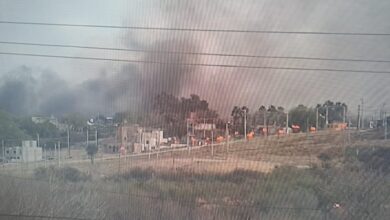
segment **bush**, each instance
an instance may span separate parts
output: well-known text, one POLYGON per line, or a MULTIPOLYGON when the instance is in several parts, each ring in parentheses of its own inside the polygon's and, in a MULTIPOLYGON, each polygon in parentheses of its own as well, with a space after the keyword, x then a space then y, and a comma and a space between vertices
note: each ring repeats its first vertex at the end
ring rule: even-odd
POLYGON ((390 149, 381 147, 376 149, 375 148, 371 149, 367 149, 361 150, 358 156, 358 161, 363 162, 366 168, 372 170, 388 173, 390 172, 390 149))
POLYGON ((322 162, 326 162, 331 160, 331 159, 330 155, 325 152, 322 153, 318 155, 318 160, 319 158, 322 162))
POLYGON ((36 169, 35 168, 34 175, 37 179, 42 179, 46 180, 53 179, 58 181, 69 182, 84 182, 88 180, 90 180, 90 176, 76 169, 71 167, 57 168, 53 166, 51 166, 48 168, 40 167, 36 169))
POLYGON ((154 172, 151 168, 145 169, 141 169, 143 168, 136 167, 122 174, 115 175, 113 178, 114 180, 119 181, 124 179, 125 180, 129 180, 133 179, 145 181, 150 179, 153 178, 154 174, 154 172))

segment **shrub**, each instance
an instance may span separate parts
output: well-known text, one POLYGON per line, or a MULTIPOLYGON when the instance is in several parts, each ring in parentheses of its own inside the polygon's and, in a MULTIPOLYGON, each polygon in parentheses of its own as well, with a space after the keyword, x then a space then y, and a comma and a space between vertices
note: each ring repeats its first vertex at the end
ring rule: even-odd
POLYGON ((47 168, 41 167, 37 168, 34 172, 34 176, 38 179, 43 179, 47 180, 49 179, 66 182, 84 182, 88 180, 90 180, 90 176, 82 172, 77 169, 70 167, 59 168, 52 166, 51 166, 47 168))
POLYGON ((358 161, 363 162, 366 168, 369 169, 386 173, 389 173, 390 169, 390 149, 381 147, 376 149, 372 148, 375 150, 369 149, 367 149, 361 150, 358 156, 358 161))

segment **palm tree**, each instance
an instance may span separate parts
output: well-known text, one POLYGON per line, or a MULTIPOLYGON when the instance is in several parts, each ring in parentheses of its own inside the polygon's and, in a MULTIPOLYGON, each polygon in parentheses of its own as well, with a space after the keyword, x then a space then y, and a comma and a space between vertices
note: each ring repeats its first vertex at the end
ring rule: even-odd
POLYGON ((243 123, 243 128, 245 134, 247 130, 246 131, 247 127, 247 119, 249 111, 249 108, 247 106, 243 106, 241 109, 241 116, 243 121, 242 125, 243 123))
POLYGON ((274 105, 270 105, 267 111, 269 115, 268 119, 271 119, 273 123, 275 123, 277 112, 278 112, 276 107, 274 105))
POLYGON ((263 125, 266 126, 266 114, 267 110, 265 106, 263 104, 258 110, 263 116, 263 125))
POLYGON ((285 120, 284 117, 285 119, 284 115, 285 116, 284 108, 282 106, 278 106, 277 109, 277 118, 276 120, 279 125, 282 125, 285 120))
POLYGON ((240 107, 236 106, 234 106, 233 111, 232 109, 231 115, 233 119, 233 126, 235 126, 236 127, 238 123, 238 121, 241 117, 241 111, 240 107))

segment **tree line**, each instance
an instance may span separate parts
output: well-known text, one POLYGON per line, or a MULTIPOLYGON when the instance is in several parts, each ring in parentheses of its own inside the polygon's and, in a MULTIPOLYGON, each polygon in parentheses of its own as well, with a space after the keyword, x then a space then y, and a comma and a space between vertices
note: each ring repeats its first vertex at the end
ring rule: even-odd
POLYGON ((261 126, 286 127, 287 119, 287 114, 288 112, 288 126, 297 125, 301 127, 301 131, 307 131, 311 127, 316 127, 317 123, 319 128, 326 128, 326 118, 328 123, 343 122, 346 118, 348 107, 345 103, 335 102, 328 100, 322 104, 318 104, 314 107, 308 107, 301 104, 291 109, 287 112, 283 106, 269 105, 267 108, 264 104, 251 113, 247 106, 234 106, 231 113, 233 130, 237 131, 242 134, 244 130, 244 121, 246 116, 247 124, 247 129, 248 131, 256 129, 257 126, 261 126), (317 111, 318 113, 318 120, 317 117, 317 111))

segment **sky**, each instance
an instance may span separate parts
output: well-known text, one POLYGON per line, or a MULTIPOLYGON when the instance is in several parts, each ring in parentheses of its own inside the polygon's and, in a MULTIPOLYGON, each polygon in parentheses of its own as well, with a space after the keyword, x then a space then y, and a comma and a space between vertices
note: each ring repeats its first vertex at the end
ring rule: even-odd
MULTIPOLYGON (((230 68, 147 64, 140 64, 106 61, 94 61, 0 55, 0 107, 4 106, 18 114, 32 113, 59 114, 69 111, 100 112, 110 113, 126 110, 141 111, 157 93, 164 91, 179 96, 188 96, 193 93, 199 94, 223 115, 228 115, 234 105, 246 105, 253 111, 262 105, 281 105, 288 109, 299 104, 311 106, 330 100, 346 102, 351 112, 356 114, 358 104, 363 100, 368 114, 373 114, 386 102, 390 110, 390 75, 385 73, 360 73, 230 68)), ((241 1, 231 0, 190 0, 186 1, 176 0, 166 1, 148 0, 130 1, 70 0, 64 1, 42 0, 29 1, 13 0, 0 0, 0 20, 59 23, 153 27, 253 30, 333 32, 390 33, 390 2, 386 0, 245 0, 241 1)), ((390 36, 349 36, 281 34, 260 34, 195 32, 64 27, 0 24, 0 41, 9 41, 138 49, 274 56, 293 56, 350 59, 390 60, 390 36)), ((248 58, 161 54, 29 46, 0 44, 0 52, 36 53, 43 54, 155 61, 236 65, 362 70, 390 71, 390 63, 378 63, 248 58)))

